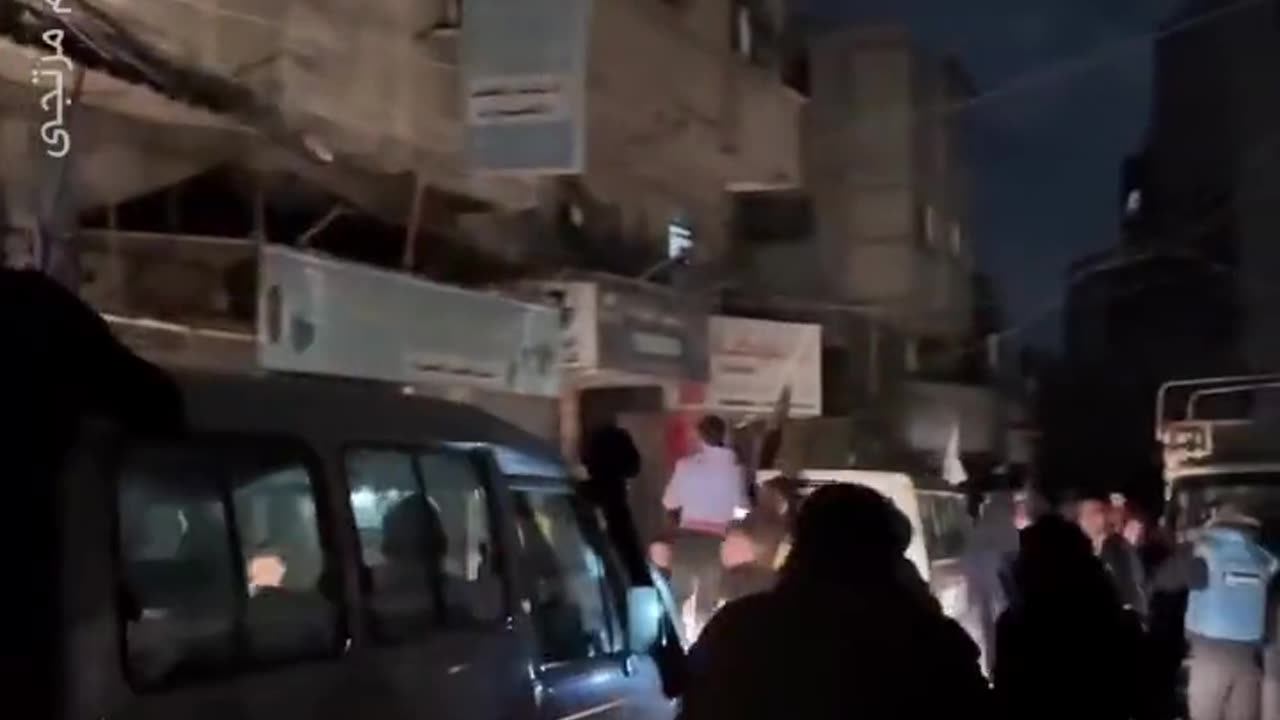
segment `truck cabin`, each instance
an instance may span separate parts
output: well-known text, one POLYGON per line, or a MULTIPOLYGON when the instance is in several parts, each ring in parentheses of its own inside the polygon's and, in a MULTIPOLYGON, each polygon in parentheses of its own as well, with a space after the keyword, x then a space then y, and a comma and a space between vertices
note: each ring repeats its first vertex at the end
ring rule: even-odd
POLYGON ((1280 375, 1172 383, 1163 388, 1157 403, 1157 434, 1161 445, 1167 506, 1166 519, 1169 527, 1181 540, 1187 532, 1206 525, 1216 507, 1230 506, 1261 522, 1263 543, 1275 552, 1280 552, 1280 447, 1275 443, 1280 434, 1280 375))

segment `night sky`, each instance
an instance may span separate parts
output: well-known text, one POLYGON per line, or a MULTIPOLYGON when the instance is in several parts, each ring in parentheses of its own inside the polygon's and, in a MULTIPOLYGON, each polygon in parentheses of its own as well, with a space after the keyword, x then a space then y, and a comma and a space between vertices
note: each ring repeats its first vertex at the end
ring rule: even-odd
POLYGON ((1123 157, 1139 147, 1147 120, 1151 61, 1150 32, 1181 3, 1177 0, 861 0, 796 0, 800 13, 835 24, 870 21, 906 22, 924 49, 939 55, 956 54, 974 78, 980 94, 996 90, 997 94, 969 108, 975 181, 974 236, 981 265, 995 277, 1008 323, 1025 328, 1015 337, 1038 346, 1057 346, 1060 333, 1060 308, 1067 265, 1076 257, 1114 245, 1118 238, 1118 172, 1123 157))

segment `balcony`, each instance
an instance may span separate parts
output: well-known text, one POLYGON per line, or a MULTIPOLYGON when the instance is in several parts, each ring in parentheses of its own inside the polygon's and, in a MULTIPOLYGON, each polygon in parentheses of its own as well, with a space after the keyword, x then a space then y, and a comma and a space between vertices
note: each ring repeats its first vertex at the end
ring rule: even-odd
MULTIPOLYGON (((87 73, 70 133, 75 152, 76 177, 74 200, 80 208, 113 204, 175 182, 244 152, 251 135, 231 120, 189 106, 95 69, 87 73)), ((46 168, 36 132, 39 93, 32 88, 30 74, 41 54, 35 49, 0 39, 0 113, 8 117, 0 121, 0 166, 5 169, 6 190, 21 225, 24 214, 32 211, 31 198, 46 168)))
POLYGON ((268 0, 101 0, 101 6, 124 26, 172 60, 241 83, 255 91, 264 102, 277 107, 290 131, 315 140, 340 161, 385 174, 419 173, 423 183, 509 209, 529 207, 535 200, 531 184, 522 180, 470 177, 462 155, 462 133, 458 67, 454 64, 456 31, 436 28, 441 13, 437 2, 328 0, 304 3, 285 3, 268 0))
POLYGON ((699 229, 705 247, 716 243, 708 234, 722 231, 727 190, 755 190, 793 187, 800 183, 798 139, 799 120, 804 98, 781 83, 776 75, 743 60, 729 50, 727 3, 677 4, 619 1, 595 4, 589 60, 587 185, 604 198, 645 208, 649 227, 664 227, 673 212, 682 211, 699 229))

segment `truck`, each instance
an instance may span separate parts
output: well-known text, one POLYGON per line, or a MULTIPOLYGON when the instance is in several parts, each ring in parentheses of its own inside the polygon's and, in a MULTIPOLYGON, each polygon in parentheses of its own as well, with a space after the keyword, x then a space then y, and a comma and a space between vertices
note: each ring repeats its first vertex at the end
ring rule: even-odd
POLYGON ((1166 383, 1159 390, 1156 401, 1156 437, 1162 453, 1167 526, 1182 541, 1190 532, 1204 524, 1212 508, 1223 503, 1234 504, 1263 522, 1263 542, 1274 552, 1280 552, 1280 374, 1267 374, 1182 380, 1166 383))

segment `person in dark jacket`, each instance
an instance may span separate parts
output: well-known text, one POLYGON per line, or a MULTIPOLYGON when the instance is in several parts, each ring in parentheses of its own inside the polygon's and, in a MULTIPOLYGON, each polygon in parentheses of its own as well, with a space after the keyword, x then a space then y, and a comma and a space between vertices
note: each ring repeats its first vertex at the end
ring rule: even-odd
POLYGON ((628 483, 642 471, 641 458, 632 438, 626 430, 611 422, 592 429, 582 447, 581 458, 589 477, 583 489, 585 494, 600 510, 604 517, 610 539, 626 566, 634 584, 650 584, 650 566, 638 535, 629 501, 628 483))
POLYGON ((1105 568, 1095 556, 1088 539, 1074 523, 1056 516, 1046 516, 1021 532, 1014 576, 1017 590, 1013 603, 997 622, 994 686, 1000 718, 1131 720, 1149 713, 1150 700, 1145 643, 1137 615, 1123 608, 1105 568))
POLYGON ((690 652, 688 687, 679 717, 685 720, 768 720, 857 718, 861 720, 937 717, 987 717, 989 693, 978 664, 978 651, 963 629, 946 617, 904 554, 912 536, 909 522, 882 494, 856 485, 832 485, 817 490, 800 509, 792 548, 775 589, 730 603, 715 614, 690 652))
POLYGON ((1110 577, 1122 604, 1145 618, 1148 606, 1141 560, 1136 551, 1120 533, 1120 529, 1113 523, 1114 509, 1109 501, 1099 497, 1087 496, 1076 504, 1076 519, 1081 529, 1089 539, 1095 554, 1102 562, 1110 577))
POLYGON ((13 510, 3 523, 4 547, 23 550, 9 553, 8 576, 22 579, 22 590, 11 594, 13 618, 3 649, 8 703, 32 718, 63 717, 60 703, 69 702, 59 684, 64 672, 61 603, 64 598, 60 584, 59 490, 57 482, 85 417, 97 415, 135 430, 178 429, 184 420, 179 389, 162 371, 137 357, 115 339, 102 317, 50 277, 36 271, 0 269, 0 330, 4 337, 4 352, 0 354, 0 402, 9 420, 4 426, 6 501, 13 510))
MULTIPOLYGON (((613 422, 607 422, 590 432, 582 446, 581 459, 590 477, 582 488, 583 495, 595 505, 603 516, 608 536, 624 564, 632 585, 650 586, 655 584, 655 575, 670 584, 669 557, 666 563, 654 562, 643 548, 629 503, 629 482, 641 473, 642 460, 630 434, 613 422)), ((670 697, 678 696, 682 691, 685 671, 685 659, 672 611, 664 620, 662 639, 650 652, 658 668, 664 692, 670 697)))

